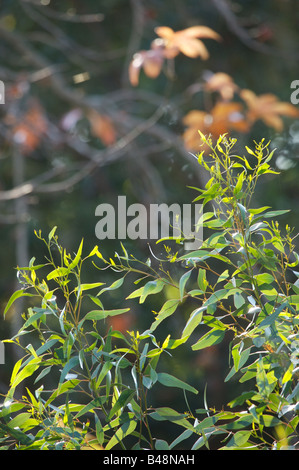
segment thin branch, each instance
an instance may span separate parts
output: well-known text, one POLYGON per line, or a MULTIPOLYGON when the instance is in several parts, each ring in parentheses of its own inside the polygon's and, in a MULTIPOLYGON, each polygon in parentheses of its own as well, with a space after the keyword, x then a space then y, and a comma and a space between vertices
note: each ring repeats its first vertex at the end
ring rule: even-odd
POLYGON ((212 0, 212 2, 221 15, 225 20, 231 32, 237 36, 243 44, 252 49, 265 54, 287 58, 293 58, 299 56, 295 52, 289 51, 282 51, 276 48, 259 42, 252 38, 248 32, 239 23, 237 18, 230 8, 226 0, 212 0))
POLYGON ((144 26, 144 20, 145 16, 144 7, 141 0, 130 0, 132 15, 132 23, 130 39, 129 39, 122 77, 122 83, 123 87, 128 87, 129 83, 128 70, 130 62, 134 53, 135 53, 140 49, 140 45, 142 37, 144 26))
POLYGON ((17 184, 13 189, 8 190, 0 192, 0 201, 4 201, 15 200, 23 197, 34 192, 36 188, 45 182, 61 173, 64 169, 56 167, 42 174, 31 180, 17 184))
POLYGON ((60 21, 64 21, 74 23, 96 23, 104 21, 104 15, 100 13, 88 14, 77 14, 70 12, 66 13, 62 12, 58 12, 52 9, 45 5, 40 5, 40 1, 34 0, 21 0, 25 3, 29 3, 33 5, 42 10, 44 14, 52 18, 60 21))

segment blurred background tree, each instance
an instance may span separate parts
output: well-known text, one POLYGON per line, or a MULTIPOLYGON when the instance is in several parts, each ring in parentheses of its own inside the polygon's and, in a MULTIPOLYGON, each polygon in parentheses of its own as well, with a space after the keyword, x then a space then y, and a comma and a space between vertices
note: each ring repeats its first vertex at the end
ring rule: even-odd
MULTIPOLYGON (((83 236, 87 250, 99 243, 95 235, 95 207, 104 202, 116 204, 118 195, 126 195, 128 204, 139 202, 147 206, 152 203, 189 203, 194 195, 186 186, 204 186, 205 177, 192 154, 201 150, 195 138, 197 128, 214 135, 225 132, 237 137, 240 148, 264 138, 277 148, 275 161, 281 175, 268 179, 268 184, 257 188, 255 198, 277 209, 293 209, 284 222, 296 227, 298 215, 299 106, 291 106, 292 81, 298 79, 298 38, 299 6, 297 0, 213 0, 209 1, 187 0, 99 0, 2 0, 0 10, 0 79, 5 83, 5 104, 1 105, 0 215, 1 256, 0 295, 2 309, 16 286, 16 266, 27 265, 30 258, 44 256, 34 234, 35 229, 48 233, 54 225, 58 226, 61 243, 71 251, 75 250, 83 236), (195 36, 189 43, 188 28, 199 25, 210 28, 216 36, 195 36), (165 25, 174 32, 185 31, 183 35, 173 36, 170 30, 158 30, 165 25)), ((222 404, 225 391, 221 384, 227 366, 225 356, 215 347, 195 356, 184 356, 176 366, 188 382, 209 384, 211 405, 222 404)), ((154 304, 122 317, 114 327, 122 331, 144 325, 154 304)), ((7 321, 0 320, 1 339, 11 336, 18 328, 22 304, 11 311, 7 321)), ((125 246, 136 255, 146 259, 150 254, 146 240, 126 241, 125 246)), ((0 372, 0 391, 4 393, 16 352, 12 350, 0 372)), ((101 242, 101 251, 112 254, 119 248, 118 240, 101 242)), ((90 282, 100 274, 88 273, 90 282)), ((110 299, 119 306, 121 299, 110 299)), ((159 255, 160 248, 154 247, 154 252, 159 255)))

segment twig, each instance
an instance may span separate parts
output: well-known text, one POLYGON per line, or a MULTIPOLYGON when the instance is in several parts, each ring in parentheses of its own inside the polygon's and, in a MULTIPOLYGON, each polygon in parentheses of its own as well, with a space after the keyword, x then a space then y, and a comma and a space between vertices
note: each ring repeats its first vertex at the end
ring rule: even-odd
POLYGON ((139 50, 144 26, 144 8, 142 4, 142 0, 131 0, 132 21, 131 34, 129 39, 122 77, 122 83, 123 87, 128 87, 129 83, 128 70, 130 61, 131 61, 133 54, 139 50))
POLYGON ((282 51, 276 48, 259 42, 252 38, 244 28, 240 24, 237 19, 237 18, 230 8, 226 0, 211 0, 215 7, 224 18, 231 32, 237 36, 243 44, 250 48, 259 52, 271 55, 287 58, 293 57, 299 57, 295 52, 286 51, 282 51))
POLYGON ((57 20, 75 23, 96 23, 104 21, 104 15, 100 13, 88 14, 81 14, 58 12, 52 9, 45 5, 41 5, 39 1, 31 0, 22 0, 23 2, 30 3, 39 8, 42 9, 43 13, 48 16, 52 18, 57 20))

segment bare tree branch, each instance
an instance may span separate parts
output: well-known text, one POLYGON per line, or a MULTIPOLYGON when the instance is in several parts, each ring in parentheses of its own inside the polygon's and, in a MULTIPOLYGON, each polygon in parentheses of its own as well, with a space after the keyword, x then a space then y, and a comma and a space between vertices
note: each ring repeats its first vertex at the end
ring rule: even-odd
POLYGON ((104 21, 104 15, 100 13, 88 14, 76 14, 72 12, 66 12, 68 13, 60 12, 56 11, 50 8, 46 5, 41 5, 40 1, 34 0, 22 0, 23 3, 29 3, 35 6, 41 10, 44 14, 56 20, 69 22, 74 23, 96 23, 104 21))
POLYGON ((212 0, 212 2, 221 15, 225 20, 231 32, 237 36, 243 44, 252 49, 262 53, 280 57, 289 58, 287 59, 298 57, 298 54, 294 51, 282 51, 274 47, 259 42, 252 38, 248 32, 241 26, 237 18, 229 6, 227 0, 212 0))

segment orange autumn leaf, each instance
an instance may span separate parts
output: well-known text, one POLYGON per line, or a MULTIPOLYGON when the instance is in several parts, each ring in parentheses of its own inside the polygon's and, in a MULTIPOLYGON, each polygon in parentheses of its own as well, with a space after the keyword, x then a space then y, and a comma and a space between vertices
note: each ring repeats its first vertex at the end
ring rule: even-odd
POLYGON ((241 103, 231 102, 218 102, 215 106, 211 112, 212 117, 212 121, 210 127, 210 131, 213 135, 218 137, 220 133, 221 134, 229 132, 233 130, 239 132, 245 133, 249 131, 249 124, 245 118, 243 112, 243 107, 241 103))
POLYGON ((183 124, 187 127, 183 134, 183 138, 184 142, 186 148, 190 150, 196 150, 201 144, 201 140, 198 131, 199 129, 204 134, 210 133, 208 129, 211 118, 209 114, 203 111, 191 110, 183 119, 183 124))
POLYGON ((199 25, 175 32, 170 27, 164 26, 155 28, 155 31, 158 36, 163 39, 165 47, 165 57, 169 58, 173 58, 179 54, 180 52, 189 57, 193 58, 200 57, 204 60, 208 59, 209 53, 205 45, 199 38, 206 38, 220 41, 220 35, 210 28, 206 26, 201 26, 199 25))
POLYGON ((235 92, 238 91, 238 87, 233 80, 232 77, 225 73, 220 72, 211 75, 208 79, 205 85, 205 90, 212 92, 218 92, 224 101, 233 99, 233 97, 235 92))
POLYGON ((160 74, 165 59, 172 59, 177 56, 180 52, 191 58, 195 58, 200 56, 205 61, 209 56, 208 50, 204 44, 199 38, 208 38, 216 40, 221 40, 220 36, 215 31, 208 27, 204 26, 195 26, 176 32, 169 27, 163 26, 155 28, 155 31, 159 37, 152 42, 150 50, 142 50, 134 54, 133 58, 129 66, 129 78, 130 82, 133 86, 137 86, 139 82, 140 71, 143 68, 146 75, 151 78, 155 78, 160 74))
POLYGON ((160 73, 163 65, 164 59, 163 52, 159 47, 146 51, 140 51, 134 55, 132 60, 129 66, 129 77, 130 81, 133 86, 138 86, 139 80, 140 70, 143 68, 146 75, 151 78, 156 78, 160 73))
POLYGON ((261 119, 267 126, 272 127, 277 131, 281 132, 284 126, 281 116, 286 116, 295 118, 299 116, 299 110, 294 106, 291 103, 279 101, 276 95, 272 94, 263 94, 258 96, 252 91, 244 88, 240 93, 241 98, 246 102, 248 109, 247 115, 250 122, 253 123, 257 120, 261 119))
POLYGON ((87 116, 91 127, 91 131, 93 135, 101 140, 105 146, 109 146, 114 144, 116 140, 116 132, 114 127, 109 117, 100 114, 94 110, 90 110, 87 116))
POLYGON ((42 109, 38 103, 34 103, 30 109, 24 114, 22 118, 22 122, 17 122, 12 131, 13 136, 13 140, 17 143, 21 150, 25 154, 29 154, 35 150, 40 143, 41 139, 47 130, 47 122, 44 116, 42 109))
POLYGON ((191 111, 184 117, 183 122, 187 127, 183 134, 183 138, 186 148, 193 150, 197 149, 201 144, 201 140, 198 131, 199 130, 204 134, 210 134, 216 138, 220 135, 234 131, 245 133, 249 131, 249 125, 244 116, 241 103, 229 102, 220 102, 212 109, 210 113, 195 110, 191 111))

